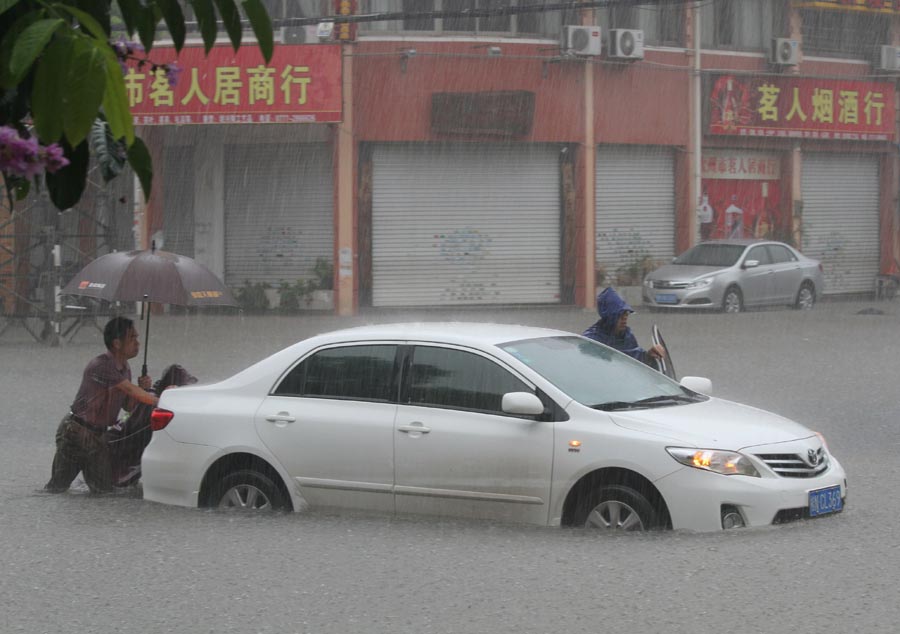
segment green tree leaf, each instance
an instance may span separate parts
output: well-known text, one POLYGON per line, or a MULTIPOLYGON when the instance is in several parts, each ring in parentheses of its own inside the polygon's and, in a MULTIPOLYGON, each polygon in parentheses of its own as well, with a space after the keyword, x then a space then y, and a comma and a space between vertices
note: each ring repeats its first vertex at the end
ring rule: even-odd
POLYGON ((139 15, 136 25, 139 38, 147 53, 151 51, 153 46, 156 32, 156 28, 162 17, 161 13, 155 5, 148 5, 143 8, 139 15))
POLYGON ((69 72, 63 97, 63 121, 65 135, 71 146, 78 146, 86 138, 97 116, 105 91, 107 79, 105 71, 105 51, 99 47, 107 47, 106 43, 100 43, 90 38, 81 38, 74 40, 74 57, 68 68, 69 72))
POLYGON ((255 35, 264 58, 267 63, 271 60, 274 45, 271 20, 261 0, 243 0, 242 5, 245 14, 250 22, 255 35))
POLYGON ((214 0, 225 29, 235 51, 239 49, 243 31, 239 12, 233 0, 214 0))
POLYGON ((108 35, 99 22, 89 14, 75 7, 61 4, 58 4, 53 6, 68 13, 77 20, 84 31, 103 43, 108 41, 108 35))
POLYGON ((111 32, 111 25, 110 4, 110 0, 75 0, 74 4, 83 12, 90 15, 97 23, 101 27, 108 38, 111 32))
POLYGON ((108 124, 103 118, 97 118, 94 123, 90 135, 90 141, 91 149, 100 168, 101 174, 105 182, 109 182, 120 174, 124 168, 126 157, 125 147, 113 137, 108 124))
POLYGON ((206 53, 208 53, 214 45, 218 28, 212 2, 212 0, 189 0, 195 14, 201 33, 206 53))
POLYGON ((168 29, 172 37, 175 49, 180 52, 183 46, 186 35, 185 20, 181 7, 177 0, 157 0, 157 4, 160 9, 168 29))
POLYGON ((139 0, 117 0, 127 32, 130 37, 134 35, 139 17, 144 8, 139 0))
POLYGON ((14 85, 20 83, 25 75, 30 69, 35 60, 49 42, 55 31, 66 23, 61 19, 44 19, 35 22, 26 28, 16 39, 13 47, 9 65, 11 81, 14 85))
POLYGON ((103 109, 113 135, 117 139, 125 139, 126 145, 130 146, 134 141, 133 119, 130 110, 124 81, 124 77, 115 54, 109 49, 104 53, 105 61, 106 86, 102 101, 103 109))
POLYGON ((73 57, 73 37, 58 37, 51 42, 38 62, 34 84, 32 90, 31 104, 33 121, 39 138, 46 143, 58 141, 62 135, 64 129, 63 118, 65 110, 64 104, 66 80, 69 76, 69 65, 73 57))
POLYGON ((80 200, 85 188, 88 169, 90 161, 90 154, 87 140, 83 142, 73 149, 67 142, 62 144, 65 155, 71 163, 53 174, 47 173, 46 178, 48 190, 52 202, 58 209, 63 210, 71 208, 80 200))
POLYGON ((144 143, 139 137, 135 137, 134 142, 128 149, 127 155, 129 163, 140 181, 144 195, 145 201, 149 200, 151 194, 153 174, 151 157, 149 151, 144 143))
POLYGON ((18 0, 0 0, 0 16, 15 5, 17 4, 18 0))

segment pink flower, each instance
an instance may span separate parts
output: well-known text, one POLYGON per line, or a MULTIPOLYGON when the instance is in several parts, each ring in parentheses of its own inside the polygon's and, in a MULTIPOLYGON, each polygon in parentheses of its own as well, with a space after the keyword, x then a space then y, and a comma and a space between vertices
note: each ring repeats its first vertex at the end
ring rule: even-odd
POLYGON ((176 62, 173 62, 166 65, 166 77, 171 88, 176 87, 180 76, 184 69, 176 62))
POLYGON ((62 148, 57 144, 52 144, 48 146, 41 146, 35 137, 22 138, 16 129, 9 126, 1 126, 0 131, 0 171, 13 175, 28 178, 36 177, 45 170, 52 173, 69 164, 69 160, 64 157, 62 148))
POLYGON ((64 156, 62 147, 55 143, 45 147, 44 152, 44 162, 46 167, 46 171, 50 173, 54 173, 60 169, 70 164, 70 161, 64 156))

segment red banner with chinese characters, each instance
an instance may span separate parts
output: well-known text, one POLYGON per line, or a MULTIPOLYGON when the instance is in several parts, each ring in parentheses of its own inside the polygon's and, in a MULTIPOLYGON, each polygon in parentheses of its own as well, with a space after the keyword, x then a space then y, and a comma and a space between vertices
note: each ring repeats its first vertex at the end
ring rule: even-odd
POLYGON ((792 4, 797 8, 814 8, 818 9, 852 11, 883 13, 896 13, 900 11, 897 0, 794 0, 792 4))
POLYGON ((750 77, 730 75, 714 75, 708 93, 708 133, 712 135, 728 135, 874 141, 889 141, 895 138, 894 122, 895 116, 893 84, 888 82, 872 82, 834 79, 778 77, 750 77))
POLYGON ((176 63, 181 70, 173 87, 163 68, 154 72, 149 64, 129 63, 125 78, 126 90, 135 125, 259 123, 308 123, 341 121, 342 112, 341 45, 276 45, 271 60, 267 65, 255 44, 246 44, 236 52, 229 46, 216 46, 206 56, 203 47, 184 47, 178 56, 173 48, 154 48, 148 57, 157 65, 176 63))

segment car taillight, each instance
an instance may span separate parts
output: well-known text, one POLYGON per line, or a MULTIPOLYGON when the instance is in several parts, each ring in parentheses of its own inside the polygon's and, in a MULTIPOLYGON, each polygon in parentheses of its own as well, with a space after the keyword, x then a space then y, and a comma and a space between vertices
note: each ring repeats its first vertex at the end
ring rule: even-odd
POLYGON ((165 428, 174 417, 174 413, 168 410, 159 408, 155 408, 152 412, 150 418, 150 424, 152 431, 159 431, 165 428))

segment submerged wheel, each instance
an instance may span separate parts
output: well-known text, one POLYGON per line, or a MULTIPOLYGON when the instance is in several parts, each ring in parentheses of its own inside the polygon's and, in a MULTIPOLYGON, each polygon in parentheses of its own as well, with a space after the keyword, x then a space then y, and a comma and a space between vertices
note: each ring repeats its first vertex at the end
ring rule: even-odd
POLYGON ((740 289, 736 286, 730 286, 725 292, 722 303, 722 311, 726 313, 740 313, 743 309, 743 301, 740 289))
POLYGON ((799 310, 809 310, 815 305, 816 297, 815 288, 811 282, 804 282, 801 286, 796 297, 795 308, 799 310))
POLYGON ((253 470, 240 470, 229 474, 222 478, 213 491, 210 499, 214 507, 250 511, 267 511, 280 510, 286 508, 285 500, 281 491, 269 476, 253 470))
POLYGON ((620 485, 612 485, 598 488, 590 495, 587 503, 575 518, 575 525, 590 529, 617 531, 643 531, 664 528, 659 514, 642 494, 629 487, 620 485))

